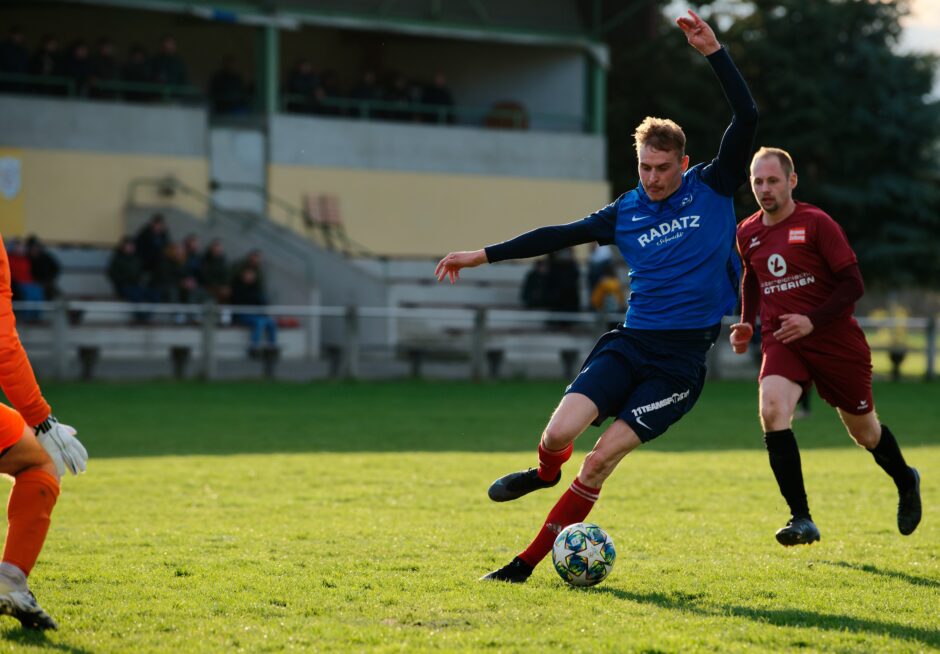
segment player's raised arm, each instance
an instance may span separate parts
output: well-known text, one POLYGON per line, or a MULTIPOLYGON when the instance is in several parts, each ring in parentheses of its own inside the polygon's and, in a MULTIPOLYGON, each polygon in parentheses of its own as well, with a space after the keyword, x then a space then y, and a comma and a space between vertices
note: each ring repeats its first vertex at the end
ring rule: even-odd
POLYGON ((711 27, 693 12, 689 10, 689 17, 679 17, 676 22, 683 31, 689 43, 708 60, 717 78, 733 112, 732 119, 723 136, 716 160, 703 171, 703 177, 710 186, 723 195, 730 196, 747 180, 747 168, 753 146, 758 120, 758 109, 745 81, 725 48, 721 47, 711 27))

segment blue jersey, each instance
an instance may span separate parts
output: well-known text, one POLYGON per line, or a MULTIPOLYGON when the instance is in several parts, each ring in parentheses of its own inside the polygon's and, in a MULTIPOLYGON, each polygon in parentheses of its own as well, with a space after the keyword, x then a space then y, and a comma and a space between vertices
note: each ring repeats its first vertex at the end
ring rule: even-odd
POLYGON ((726 51, 722 49, 708 57, 735 114, 723 137, 718 156, 710 162, 693 167, 683 175, 680 187, 664 201, 652 202, 641 186, 622 195, 611 204, 579 221, 562 225, 543 227, 500 244, 486 247, 488 261, 535 256, 573 245, 595 241, 602 245, 616 244, 630 268, 631 295, 624 325, 629 328, 649 330, 695 329, 711 327, 735 309, 741 267, 735 246, 736 226, 732 197, 735 191, 747 178, 747 166, 757 122, 757 110, 749 91, 726 51))

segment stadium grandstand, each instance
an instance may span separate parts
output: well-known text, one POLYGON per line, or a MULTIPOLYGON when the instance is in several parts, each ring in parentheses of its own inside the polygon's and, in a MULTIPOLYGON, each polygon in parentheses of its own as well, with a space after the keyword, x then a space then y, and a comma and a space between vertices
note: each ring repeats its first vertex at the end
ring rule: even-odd
MULTIPOLYGON (((583 0, 529 2, 410 0, 278 0, 208 3, 185 0, 79 0, 68 2, 8 2, 0 6, 0 175, 0 228, 5 239, 38 236, 61 265, 57 308, 28 312, 20 330, 42 373, 65 377, 92 374, 98 360, 146 358, 185 375, 185 366, 208 377, 220 374, 216 359, 240 361, 255 344, 244 329, 232 329, 228 294, 214 294, 220 308, 199 302, 213 296, 172 289, 122 291, 108 271, 117 244, 126 236, 138 238, 156 214, 162 217, 174 242, 223 243, 228 263, 244 261, 252 251, 264 254, 264 309, 282 327, 269 357, 296 362, 302 374, 359 374, 358 360, 371 355, 392 360, 392 369, 419 375, 426 360, 455 358, 474 375, 532 372, 531 361, 542 361, 549 375, 568 374, 614 314, 563 320, 544 312, 523 312, 523 286, 530 263, 510 263, 475 270, 453 288, 433 282, 435 259, 456 247, 481 246, 549 222, 571 221, 609 202, 605 125, 607 49, 602 35, 648 6, 583 0), (147 311, 129 310, 121 299, 166 304, 147 311), (546 326, 542 335, 524 336, 533 323, 546 326)), ((588 308, 589 289, 583 285, 573 308, 588 308)), ((151 371, 134 363, 116 375, 151 371)))

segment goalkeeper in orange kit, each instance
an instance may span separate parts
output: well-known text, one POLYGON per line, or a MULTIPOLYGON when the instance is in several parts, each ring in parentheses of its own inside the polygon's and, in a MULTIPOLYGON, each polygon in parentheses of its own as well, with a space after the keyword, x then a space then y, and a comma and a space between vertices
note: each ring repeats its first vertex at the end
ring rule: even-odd
POLYGON ((87 452, 75 436, 76 430, 57 421, 42 394, 17 332, 13 312, 9 260, 0 239, 0 387, 15 409, 0 403, 0 473, 14 478, 7 509, 8 526, 0 570, 0 614, 15 617, 27 629, 56 629, 58 624, 39 606, 28 586, 27 578, 41 551, 50 523, 50 516, 60 491, 59 479, 67 468, 74 475, 86 470, 87 452))

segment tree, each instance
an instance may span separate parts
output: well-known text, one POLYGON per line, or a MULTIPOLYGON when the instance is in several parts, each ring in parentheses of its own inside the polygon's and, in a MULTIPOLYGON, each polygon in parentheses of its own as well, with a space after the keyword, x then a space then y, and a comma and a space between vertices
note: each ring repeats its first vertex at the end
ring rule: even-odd
MULTIPOLYGON (((868 286, 930 286, 940 283, 940 137, 940 102, 929 99, 937 60, 928 54, 899 54, 900 19, 908 12, 908 0, 744 0, 720 3, 730 27, 718 37, 728 45, 751 88, 761 113, 756 145, 776 145, 793 153, 800 181, 796 197, 821 206, 844 227, 858 255, 868 286)), ((673 30, 671 16, 660 20, 650 38, 631 41, 610 40, 613 64, 610 86, 610 175, 615 185, 636 177, 629 132, 646 114, 671 117, 685 128, 693 161, 700 161, 714 153, 720 135, 715 128, 728 120, 727 108, 704 63, 673 30)), ((754 201, 743 192, 736 203, 742 216, 754 211, 754 201)), ((706 13, 714 27, 725 23, 706 13)))

